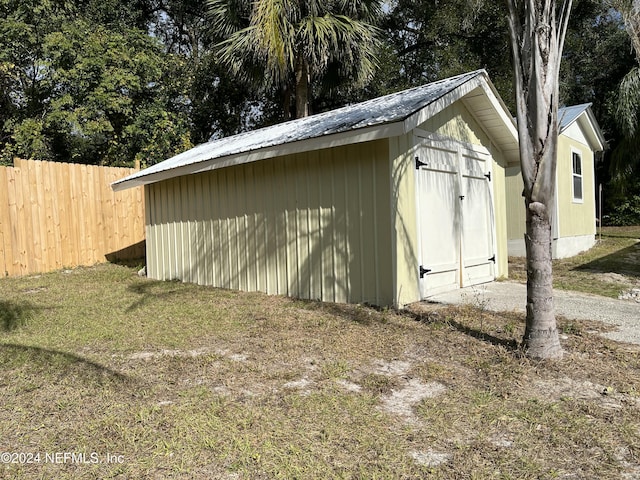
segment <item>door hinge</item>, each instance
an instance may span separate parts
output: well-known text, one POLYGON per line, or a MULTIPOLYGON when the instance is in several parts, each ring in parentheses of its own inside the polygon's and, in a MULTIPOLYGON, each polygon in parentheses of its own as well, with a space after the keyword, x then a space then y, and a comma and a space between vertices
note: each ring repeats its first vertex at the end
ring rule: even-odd
POLYGON ((424 162, 420 161, 419 157, 417 155, 415 158, 415 166, 416 170, 423 166, 428 166, 428 162, 424 162))
POLYGON ((488 172, 488 173, 484 175, 490 182, 491 180, 491 172, 488 172))
POLYGON ((496 256, 495 254, 490 258, 489 257, 488 261, 492 261, 495 265, 496 261, 496 256))
POLYGON ((424 276, 428 273, 431 272, 431 269, 427 269, 425 268, 421 265, 419 268, 419 275, 421 279, 425 277, 424 276))

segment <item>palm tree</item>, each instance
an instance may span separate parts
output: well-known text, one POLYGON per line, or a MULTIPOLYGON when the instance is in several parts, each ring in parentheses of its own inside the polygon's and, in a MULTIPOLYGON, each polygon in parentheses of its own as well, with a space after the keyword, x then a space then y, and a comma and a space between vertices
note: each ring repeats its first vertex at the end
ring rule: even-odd
POLYGON ((621 128, 622 138, 612 156, 611 169, 614 181, 619 188, 623 188, 625 181, 633 176, 640 168, 640 153, 638 149, 640 142, 639 114, 640 110, 640 0, 612 0, 612 5, 621 13, 636 56, 637 65, 625 76, 620 85, 618 100, 615 111, 617 122, 621 128))
POLYGON ((517 124, 519 137, 520 161, 523 180, 526 212, 526 226, 525 241, 527 257, 527 285, 526 326, 523 342, 528 357, 542 359, 561 358, 563 353, 559 340, 553 301, 551 245, 552 241, 551 222, 556 173, 558 126, 557 122, 559 78, 559 70, 572 0, 562 0, 562 4, 558 6, 558 0, 542 0, 536 1, 506 0, 509 11, 508 22, 513 61, 517 124))
POLYGON ((235 75, 263 89, 278 87, 283 93, 285 119, 290 117, 290 98, 295 97, 295 117, 302 117, 310 114, 311 87, 315 82, 332 80, 337 83, 348 81, 355 85, 364 85, 373 75, 375 69, 379 30, 373 25, 380 13, 380 0, 208 0, 209 13, 214 31, 225 39, 218 44, 220 59, 235 75))

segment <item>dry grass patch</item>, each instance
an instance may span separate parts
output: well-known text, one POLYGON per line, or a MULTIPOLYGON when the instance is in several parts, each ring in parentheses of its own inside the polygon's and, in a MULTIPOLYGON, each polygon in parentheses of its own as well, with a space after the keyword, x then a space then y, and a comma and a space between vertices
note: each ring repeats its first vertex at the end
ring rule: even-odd
POLYGON ((131 269, 109 265, 90 269, 0 281, 0 307, 7 305, 13 328, 0 329, 0 452, 77 452, 122 455, 123 463, 7 463, 0 465, 1 478, 220 478, 224 479, 309 478, 612 478, 640 474, 638 430, 640 426, 640 354, 637 348, 601 338, 602 324, 559 320, 567 359, 560 363, 535 363, 521 356, 517 344, 524 328, 521 315, 484 312, 469 306, 457 309, 418 304, 411 312, 380 311, 362 306, 326 304, 139 279, 131 269))

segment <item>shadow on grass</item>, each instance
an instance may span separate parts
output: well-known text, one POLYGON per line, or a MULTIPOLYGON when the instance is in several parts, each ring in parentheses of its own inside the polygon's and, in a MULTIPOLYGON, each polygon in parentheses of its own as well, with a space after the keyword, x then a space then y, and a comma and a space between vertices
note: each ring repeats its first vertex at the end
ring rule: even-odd
POLYGON ((636 277, 640 279, 640 242, 630 246, 576 267, 572 270, 601 273, 617 273, 636 277))
POLYGON ((182 293, 182 290, 170 287, 176 282, 142 280, 128 285, 127 290, 135 294, 139 295, 139 299, 133 302, 126 310, 127 314, 143 307, 149 303, 157 300, 162 301, 168 297, 182 293))
POLYGON ((4 300, 0 300, 0 330, 8 332, 15 330, 20 327, 26 325, 27 321, 31 319, 34 311, 38 309, 34 305, 28 302, 16 302, 4 300))
POLYGON ((132 381, 129 377, 101 364, 69 352, 33 346, 9 343, 0 343, 0 357, 3 361, 2 364, 6 367, 16 366, 14 367, 27 366, 35 370, 42 369, 57 374, 58 378, 76 374, 85 381, 89 380, 100 381, 109 380, 121 383, 132 381))
POLYGON ((495 346, 501 346, 511 352, 515 353, 520 352, 521 348, 520 344, 515 339, 506 339, 495 336, 477 329, 472 328, 454 320, 449 320, 450 325, 460 332, 465 334, 471 337, 491 344, 495 346))
POLYGON ((490 344, 496 346, 500 346, 504 348, 509 352, 519 354, 521 351, 521 344, 514 339, 502 338, 476 328, 473 328, 457 320, 451 315, 447 313, 443 314, 440 312, 437 311, 428 313, 420 313, 408 312, 417 321, 423 323, 441 323, 449 326, 461 333, 473 338, 490 344))
POLYGON ((312 310, 319 310, 340 318, 344 320, 354 322, 363 325, 368 325, 386 323, 385 317, 380 315, 385 309, 373 305, 365 304, 349 304, 325 302, 318 300, 314 300, 299 298, 292 298, 291 301, 298 304, 303 304, 305 309, 312 310))

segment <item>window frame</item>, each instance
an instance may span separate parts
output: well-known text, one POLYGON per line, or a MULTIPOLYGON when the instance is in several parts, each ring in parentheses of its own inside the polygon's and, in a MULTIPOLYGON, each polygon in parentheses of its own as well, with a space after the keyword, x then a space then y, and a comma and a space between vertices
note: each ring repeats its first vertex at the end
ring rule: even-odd
POLYGON ((571 181, 572 203, 584 203, 584 180, 583 157, 582 152, 576 149, 572 148, 571 151, 571 181), (576 190, 575 186, 578 179, 580 183, 580 196, 577 198, 575 189, 576 190), (576 157, 579 161, 579 173, 576 173, 575 165, 575 161, 576 157))

